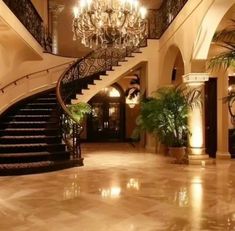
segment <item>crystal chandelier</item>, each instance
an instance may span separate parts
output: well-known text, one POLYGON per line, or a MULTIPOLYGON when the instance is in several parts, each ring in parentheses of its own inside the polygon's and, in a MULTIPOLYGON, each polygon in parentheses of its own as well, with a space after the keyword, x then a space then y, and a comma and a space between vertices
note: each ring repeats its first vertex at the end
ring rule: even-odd
POLYGON ((93 48, 101 46, 103 48, 110 46, 118 48, 123 48, 129 46, 138 46, 142 39, 147 36, 147 22, 146 18, 147 10, 139 4, 138 0, 80 0, 78 7, 74 7, 74 16, 72 28, 74 35, 74 40, 81 39, 81 43, 87 47, 93 48))

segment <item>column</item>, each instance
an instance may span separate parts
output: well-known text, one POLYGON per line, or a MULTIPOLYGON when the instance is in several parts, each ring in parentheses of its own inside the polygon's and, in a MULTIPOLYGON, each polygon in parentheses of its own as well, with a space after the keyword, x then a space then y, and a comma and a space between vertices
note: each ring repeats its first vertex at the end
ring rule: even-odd
POLYGON ((218 83, 217 92, 218 96, 217 105, 217 145, 216 159, 231 159, 231 156, 228 149, 229 137, 228 138, 229 124, 229 120, 228 105, 221 100, 222 98, 227 96, 228 94, 228 80, 227 73, 223 71, 220 71, 214 74, 216 75, 218 80, 217 85, 218 83))
POLYGON ((54 54, 58 54, 58 17, 60 13, 61 13, 64 8, 64 5, 61 5, 56 3, 52 1, 50 1, 49 4, 49 10, 51 17, 51 24, 52 42, 52 53, 54 54))
POLYGON ((205 137, 204 114, 204 82, 209 80, 209 73, 190 73, 188 74, 183 76, 183 80, 186 85, 189 89, 190 90, 196 89, 200 91, 201 95, 202 107, 194 107, 189 110, 188 123, 189 129, 191 134, 189 135, 188 139, 189 143, 188 152, 188 156, 189 164, 198 164, 203 165, 208 164, 213 162, 210 158, 209 160, 209 155, 205 153, 205 137))

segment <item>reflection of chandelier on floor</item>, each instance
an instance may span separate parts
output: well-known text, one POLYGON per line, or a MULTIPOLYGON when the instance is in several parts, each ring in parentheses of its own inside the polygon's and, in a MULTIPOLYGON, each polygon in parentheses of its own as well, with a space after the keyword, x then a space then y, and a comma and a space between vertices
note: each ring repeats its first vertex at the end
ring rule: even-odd
POLYGON ((82 44, 86 46, 91 48, 99 46, 105 48, 110 45, 115 47, 120 48, 128 46, 137 46, 141 41, 147 34, 147 23, 146 16, 147 10, 139 4, 138 0, 80 0, 79 7, 74 7, 73 31, 74 35, 74 40, 81 39, 82 44))

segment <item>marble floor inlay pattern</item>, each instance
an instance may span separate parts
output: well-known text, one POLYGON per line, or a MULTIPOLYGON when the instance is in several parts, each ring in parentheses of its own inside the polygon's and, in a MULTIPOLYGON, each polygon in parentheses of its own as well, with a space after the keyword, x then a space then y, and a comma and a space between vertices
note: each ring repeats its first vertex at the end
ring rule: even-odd
POLYGON ((204 167, 172 164, 171 158, 145 152, 128 144, 113 144, 83 144, 85 166, 55 172, 31 175, 6 177, 0 177, 0 231, 112 231, 195 231, 199 230, 208 231, 215 230, 222 231, 235 229, 235 160, 219 161, 214 165, 204 167))

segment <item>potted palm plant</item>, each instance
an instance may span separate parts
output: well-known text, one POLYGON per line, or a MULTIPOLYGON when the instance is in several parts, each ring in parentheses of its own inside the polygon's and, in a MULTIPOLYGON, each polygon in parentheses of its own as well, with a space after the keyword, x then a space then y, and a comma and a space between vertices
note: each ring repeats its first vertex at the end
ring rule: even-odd
POLYGON ((82 123, 82 122, 84 119, 86 114, 90 114, 92 110, 90 105, 88 103, 82 102, 80 102, 76 104, 72 104, 67 106, 73 117, 77 122, 82 123))
POLYGON ((155 135, 159 140, 162 144, 166 145, 169 149, 170 154, 175 157, 177 163, 182 162, 185 156, 185 148, 187 145, 187 137, 190 133, 187 123, 188 113, 189 107, 195 106, 200 104, 199 98, 200 92, 196 90, 193 92, 188 92, 184 86, 173 86, 169 87, 164 87, 160 88, 154 93, 153 97, 146 98, 141 101, 141 108, 139 117, 137 119, 137 123, 139 130, 144 130, 155 135))
POLYGON ((208 68, 214 70, 212 69, 218 68, 218 69, 222 68, 227 69, 230 67, 235 67, 235 20, 231 20, 232 24, 228 27, 220 31, 216 32, 213 38, 213 42, 218 46, 222 48, 223 48, 223 52, 220 53, 211 58, 208 63, 208 68))

